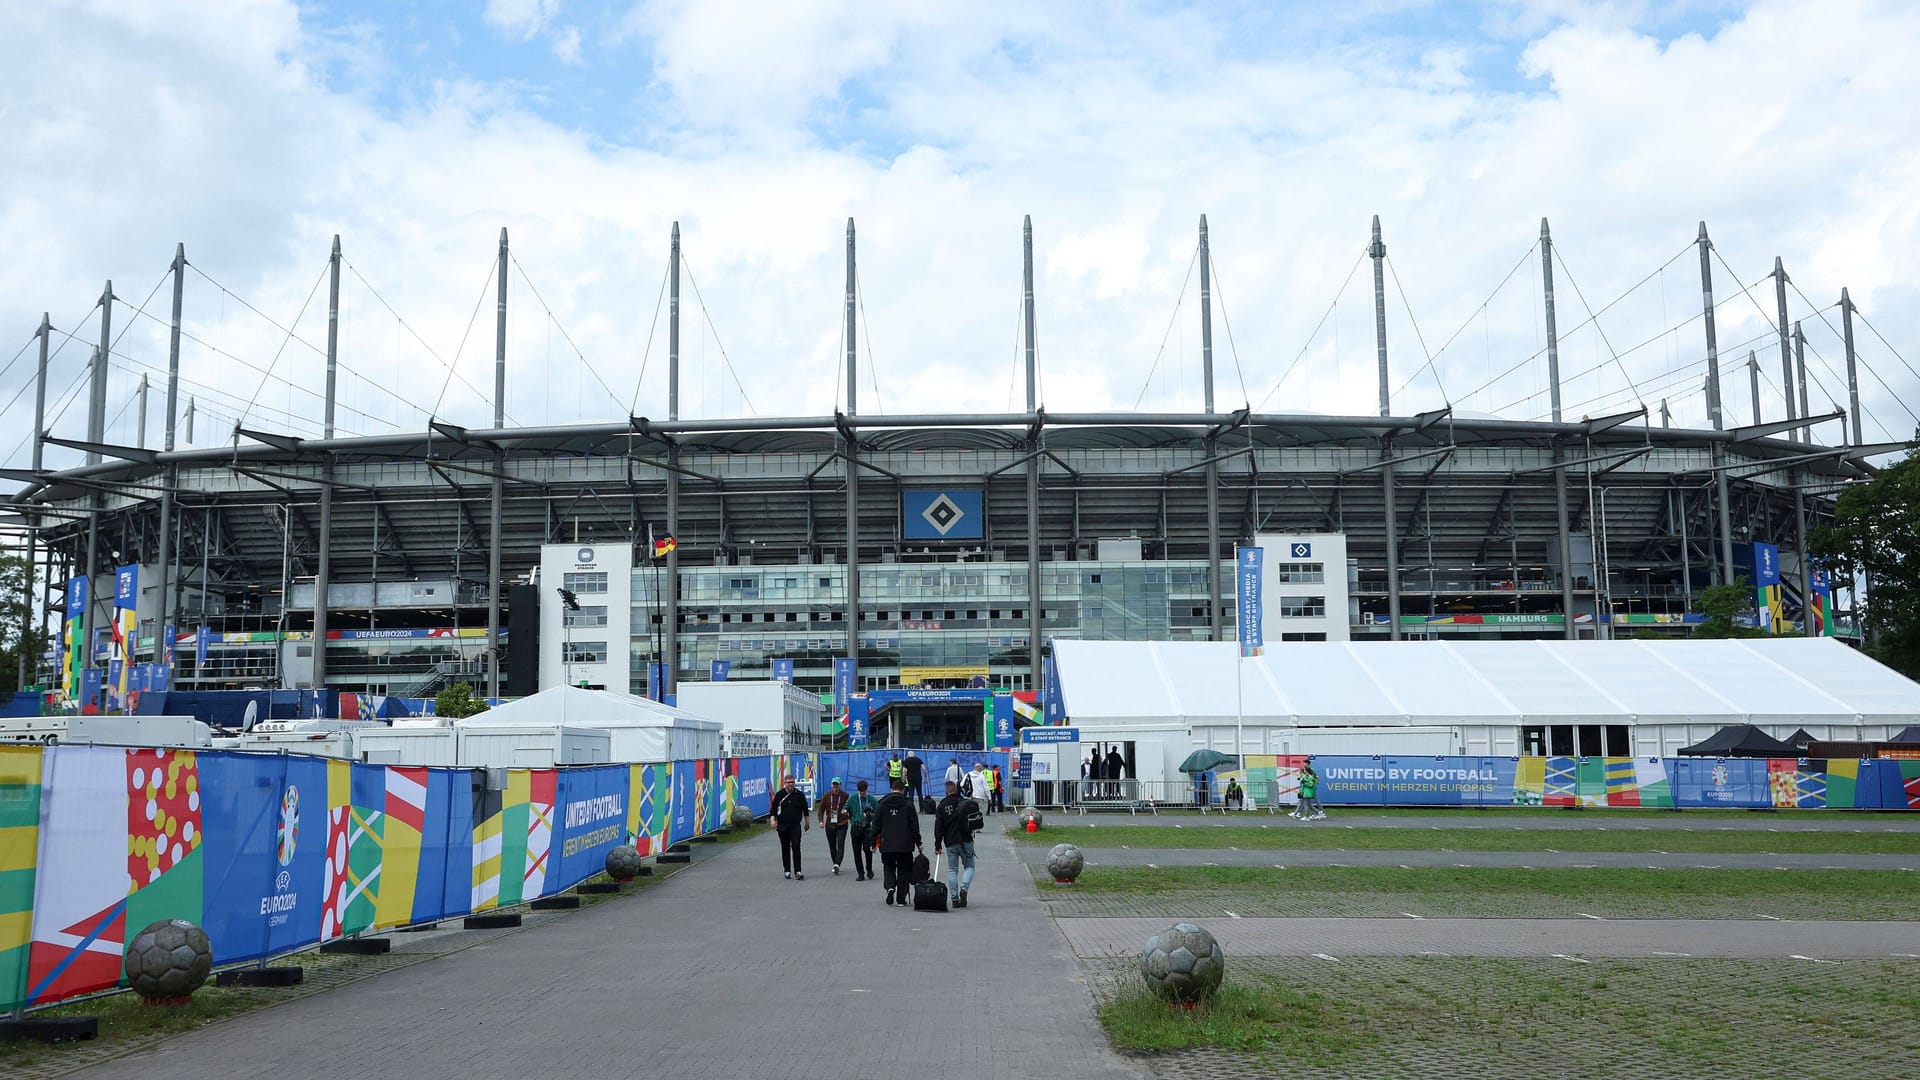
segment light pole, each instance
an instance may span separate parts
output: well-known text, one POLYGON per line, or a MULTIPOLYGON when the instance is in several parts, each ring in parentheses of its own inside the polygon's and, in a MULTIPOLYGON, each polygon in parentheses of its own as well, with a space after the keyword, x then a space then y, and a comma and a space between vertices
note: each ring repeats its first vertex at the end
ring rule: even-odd
POLYGON ((572 621, 569 614, 580 611, 577 595, 572 590, 557 586, 556 590, 564 606, 562 614, 563 622, 563 681, 565 685, 573 685, 571 672, 574 656, 571 646, 571 635, 572 621))
MULTIPOLYGON (((1600 593, 1604 594, 1606 639, 1611 640, 1617 636, 1612 621, 1610 566, 1607 548, 1606 499, 1610 489, 1602 486, 1598 491, 1598 516, 1599 548, 1596 553, 1601 585, 1600 593)), ((1600 612, 1596 610, 1596 622, 1600 622, 1600 612)), ((1600 607, 1597 596, 1596 609, 1600 607)))

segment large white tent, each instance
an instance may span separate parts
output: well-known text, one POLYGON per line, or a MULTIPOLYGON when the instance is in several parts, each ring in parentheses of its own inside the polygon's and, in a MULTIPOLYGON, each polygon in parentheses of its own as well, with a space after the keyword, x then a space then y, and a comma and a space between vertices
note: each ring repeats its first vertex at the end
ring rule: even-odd
POLYGON ((607 730, 612 740, 612 761, 655 761, 719 757, 721 723, 649 699, 625 694, 560 685, 456 721, 454 726, 464 729, 540 727, 607 730))
POLYGON ((1628 732, 1630 749, 1613 734, 1605 752, 1664 756, 1729 724, 1756 724, 1781 737, 1802 726, 1819 739, 1880 739, 1920 720, 1920 685, 1833 639, 1781 638, 1706 641, 1296 642, 1270 644, 1262 656, 1240 659, 1236 643, 1055 641, 1054 654, 1069 722, 1108 731, 1132 725, 1186 724, 1196 744, 1233 752, 1236 730, 1243 732, 1242 753, 1297 753, 1296 733, 1385 728, 1451 729, 1458 738, 1452 752, 1507 755, 1527 752, 1528 729, 1597 728, 1628 732))

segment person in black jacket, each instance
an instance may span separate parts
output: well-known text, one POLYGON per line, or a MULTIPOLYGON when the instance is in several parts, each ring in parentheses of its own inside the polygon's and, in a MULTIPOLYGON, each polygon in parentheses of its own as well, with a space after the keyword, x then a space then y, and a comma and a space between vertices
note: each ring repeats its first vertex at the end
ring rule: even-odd
POLYGON ((886 901, 889 905, 908 905, 912 859, 915 852, 923 847, 917 815, 913 802, 904 792, 904 777, 890 780, 890 791, 877 803, 873 832, 876 847, 881 855, 886 901))
POLYGON ((812 828, 808 816, 810 808, 806 795, 798 789, 791 775, 784 775, 780 786, 771 799, 771 822, 779 836, 783 869, 788 880, 803 880, 801 839, 803 831, 812 828))
POLYGON ((947 857, 949 890, 952 897, 952 906, 957 909, 967 907, 968 890, 975 875, 976 864, 973 840, 974 833, 969 820, 970 810, 978 803, 960 792, 958 783, 946 781, 946 797, 938 805, 935 816, 936 859, 944 849, 947 857))

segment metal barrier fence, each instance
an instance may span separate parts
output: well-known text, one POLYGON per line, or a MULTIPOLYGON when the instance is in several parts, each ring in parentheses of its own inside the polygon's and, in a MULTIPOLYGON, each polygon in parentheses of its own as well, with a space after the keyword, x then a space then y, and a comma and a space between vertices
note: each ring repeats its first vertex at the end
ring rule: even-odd
POLYGON ((1225 812, 1238 810, 1276 813, 1294 806, 1292 786, 1286 787, 1284 801, 1281 783, 1272 780, 1240 791, 1238 798, 1230 800, 1227 786, 1198 777, 1167 781, 1124 779, 1034 781, 1029 789, 1014 792, 1018 804, 1088 813, 1099 812, 1155 813, 1162 808, 1178 808, 1225 812))

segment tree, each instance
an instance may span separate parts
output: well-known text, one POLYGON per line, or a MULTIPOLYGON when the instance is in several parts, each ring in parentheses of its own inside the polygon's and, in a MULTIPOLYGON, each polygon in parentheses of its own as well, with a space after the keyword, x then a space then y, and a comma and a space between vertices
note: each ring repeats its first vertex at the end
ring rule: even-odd
POLYGON ((1868 586, 1857 606, 1870 639, 1869 654, 1909 676, 1920 679, 1920 459, 1912 452, 1920 447, 1917 439, 1904 459, 1879 471, 1869 482, 1843 490, 1838 499, 1832 523, 1814 529, 1809 546, 1836 581, 1852 581, 1864 577, 1868 586))
POLYGON ((1741 577, 1733 583, 1707 587, 1695 596, 1695 612, 1704 616, 1706 621, 1695 628, 1692 637, 1705 639, 1752 638, 1768 636, 1765 632, 1756 627, 1741 624, 1739 620, 1752 614, 1755 605, 1752 586, 1749 578, 1741 577))
POLYGON ((28 591, 28 562, 18 555, 0 553, 0 692, 18 690, 21 685, 19 678, 19 661, 23 653, 27 661, 27 675, 29 683, 36 677, 47 640, 34 611, 28 591))
POLYGON ((472 685, 461 682, 452 684, 439 690, 435 699, 436 716, 449 719, 459 719, 486 711, 489 707, 485 701, 474 696, 472 685))

